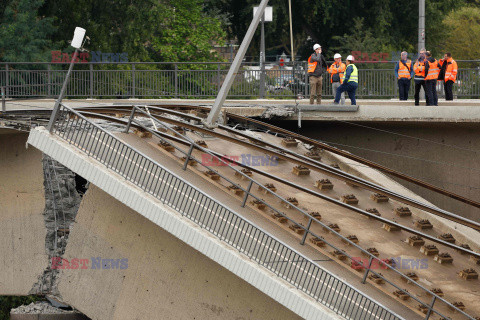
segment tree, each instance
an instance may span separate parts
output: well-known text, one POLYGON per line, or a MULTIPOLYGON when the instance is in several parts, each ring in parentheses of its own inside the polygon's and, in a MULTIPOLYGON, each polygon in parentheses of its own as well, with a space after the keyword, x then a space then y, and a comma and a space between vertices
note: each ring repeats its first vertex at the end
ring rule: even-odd
POLYGON ((224 41, 225 35, 220 20, 207 15, 203 9, 202 1, 198 0, 172 0, 168 8, 165 8, 166 17, 160 22, 158 27, 157 36, 152 39, 152 49, 159 54, 163 61, 180 61, 191 62, 210 61, 215 60, 217 56, 216 52, 212 48, 212 43, 217 42, 224 41))
POLYGON ((445 52, 451 52, 455 59, 474 60, 479 59, 480 55, 480 8, 467 6, 455 11, 450 12, 443 21, 447 31, 443 46, 445 52))
POLYGON ((127 52, 129 61, 164 61, 168 62, 177 61, 210 61, 218 59, 212 49, 212 44, 216 41, 222 41, 224 34, 220 20, 206 13, 200 0, 173 0, 169 1, 149 0, 106 0, 102 1, 88 0, 83 1, 71 0, 47 0, 41 12, 46 15, 56 17, 55 24, 58 28, 54 36, 55 40, 62 41, 62 47, 69 47, 65 39, 71 39, 75 25, 86 29, 91 41, 89 47, 90 51, 97 51, 117 53, 127 52))
POLYGON ((0 25, 0 60, 17 62, 22 61, 47 61, 53 42, 49 39, 55 30, 52 18, 38 17, 38 10, 44 2, 44 0, 13 0, 6 7, 0 25))

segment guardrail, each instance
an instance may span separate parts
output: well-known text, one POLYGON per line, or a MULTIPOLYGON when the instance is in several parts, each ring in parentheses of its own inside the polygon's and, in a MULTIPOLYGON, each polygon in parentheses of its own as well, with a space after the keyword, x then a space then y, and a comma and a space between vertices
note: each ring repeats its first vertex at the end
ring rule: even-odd
MULTIPOLYGON (((81 63, 76 63, 66 93, 67 97, 99 98, 215 98, 228 71, 229 63, 81 63)), ((309 85, 306 62, 289 62, 283 69, 277 66, 265 71, 265 83, 260 83, 261 75, 258 65, 244 62, 237 75, 228 96, 230 98, 292 98, 300 96, 309 97, 309 85), (265 92, 263 97, 260 93, 265 92), (263 91, 259 87, 263 86, 263 91)), ((28 68, 29 64, 0 63, 0 87, 6 87, 6 98, 51 97, 58 97, 66 72, 63 64, 33 64, 36 69, 28 68), (38 67, 46 65, 46 70, 38 67), (18 87, 25 84, 31 87, 18 87)), ((371 69, 359 67, 359 87, 357 91, 357 98, 398 98, 397 80, 395 78, 393 68, 371 69)), ((454 95, 458 98, 480 98, 480 71, 478 67, 459 68, 457 81, 454 87, 454 95)), ((333 98, 329 75, 325 74, 323 78, 322 94, 324 98, 333 98)), ((444 96, 443 84, 439 83, 437 90, 440 97, 444 96)), ((414 87, 413 79, 408 96, 413 97, 414 87)))
POLYGON ((199 225, 261 265, 345 318, 350 319, 403 319, 322 268, 314 262, 283 243, 194 187, 150 158, 120 140, 69 107, 61 103, 58 113, 58 121, 54 122, 50 131, 101 163, 199 225))

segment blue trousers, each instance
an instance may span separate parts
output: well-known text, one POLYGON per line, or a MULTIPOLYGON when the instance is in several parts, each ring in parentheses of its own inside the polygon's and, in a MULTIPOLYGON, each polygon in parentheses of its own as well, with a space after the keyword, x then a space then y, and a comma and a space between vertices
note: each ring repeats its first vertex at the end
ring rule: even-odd
POLYGON ((338 87, 336 92, 335 103, 339 103, 339 102, 341 98, 341 94, 346 91, 351 101, 351 105, 356 105, 356 103, 355 94, 358 87, 358 83, 354 82, 347 82, 349 83, 344 83, 338 87))

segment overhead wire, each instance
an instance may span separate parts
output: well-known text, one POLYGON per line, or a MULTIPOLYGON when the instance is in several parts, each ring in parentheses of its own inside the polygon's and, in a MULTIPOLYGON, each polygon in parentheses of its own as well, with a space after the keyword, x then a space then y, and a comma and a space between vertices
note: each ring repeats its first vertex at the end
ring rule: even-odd
POLYGON ((460 147, 454 145, 442 143, 437 141, 435 141, 428 139, 412 136, 395 132, 383 129, 376 128, 365 125, 352 122, 343 120, 335 119, 334 118, 335 121, 344 123, 369 129, 381 132, 387 133, 417 140, 431 143, 441 145, 443 146, 471 152, 477 153, 480 151, 478 150, 474 150, 466 148, 460 147))

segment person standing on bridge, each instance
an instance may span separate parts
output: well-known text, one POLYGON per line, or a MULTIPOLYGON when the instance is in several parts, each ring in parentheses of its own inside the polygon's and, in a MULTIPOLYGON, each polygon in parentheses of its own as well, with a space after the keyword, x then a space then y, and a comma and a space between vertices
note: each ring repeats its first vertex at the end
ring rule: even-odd
MULTIPOLYGON (((334 56, 334 62, 327 70, 331 75, 331 79, 333 96, 335 97, 337 88, 343 83, 344 73, 346 69, 346 65, 341 61, 341 56, 338 52, 334 56)), ((345 95, 343 91, 341 94, 341 105, 345 105, 345 95)))
POLYGON ((346 64, 347 66, 345 72, 345 76, 341 85, 337 88, 334 103, 338 105, 341 98, 341 94, 346 91, 351 101, 351 105, 356 105, 356 101, 355 97, 356 91, 358 87, 358 71, 357 67, 353 64, 354 58, 352 55, 349 55, 346 60, 346 64))
POLYGON ((430 105, 438 106, 438 100, 436 86, 438 77, 440 70, 437 60, 433 58, 431 52, 427 50, 426 55, 425 80, 426 84, 427 105, 432 106, 430 105))
POLYGON ((397 63, 395 67, 395 75, 398 80, 399 96, 399 100, 408 100, 408 96, 411 80, 414 73, 413 62, 407 58, 407 52, 403 51, 401 54, 401 59, 397 63))
POLYGON ((445 97, 447 101, 453 101, 453 85, 456 80, 458 68, 456 61, 452 59, 452 56, 450 52, 444 54, 444 59, 440 59, 438 62, 441 68, 440 74, 443 75, 438 79, 444 81, 445 97))
POLYGON ((322 88, 323 74, 327 68, 327 64, 322 54, 321 55, 322 49, 319 44, 314 44, 313 48, 315 52, 308 58, 308 71, 310 87, 310 104, 314 104, 315 97, 317 100, 317 104, 320 105, 322 96, 322 88))
POLYGON ((421 49, 417 60, 414 65, 414 69, 415 75, 414 74, 415 90, 414 97, 416 106, 419 106, 420 95, 420 91, 423 86, 423 88, 426 96, 427 106, 428 104, 428 97, 426 94, 425 71, 426 64, 425 49, 421 49))

